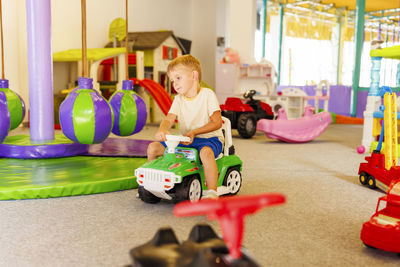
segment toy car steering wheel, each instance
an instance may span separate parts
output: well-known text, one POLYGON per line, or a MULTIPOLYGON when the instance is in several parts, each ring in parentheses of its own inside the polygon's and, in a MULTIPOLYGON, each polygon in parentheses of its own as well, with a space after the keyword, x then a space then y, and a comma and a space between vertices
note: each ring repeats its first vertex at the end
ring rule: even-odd
POLYGON ((184 142, 188 142, 190 141, 190 137, 185 136, 181 135, 166 135, 167 142, 168 141, 173 141, 184 142))
POLYGON ((256 93, 256 90, 249 90, 247 91, 243 94, 243 96, 246 100, 247 99, 253 100, 253 96, 256 95, 257 91, 256 93))
POLYGON ((179 135, 166 135, 166 139, 165 143, 167 146, 167 152, 170 153, 175 153, 175 149, 177 145, 181 142, 190 142, 190 137, 179 135))

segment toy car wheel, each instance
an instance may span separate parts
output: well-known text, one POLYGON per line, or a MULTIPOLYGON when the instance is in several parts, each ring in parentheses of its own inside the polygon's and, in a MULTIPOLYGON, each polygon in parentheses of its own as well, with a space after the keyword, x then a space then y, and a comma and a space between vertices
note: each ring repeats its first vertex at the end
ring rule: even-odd
POLYGON ((255 134, 256 130, 256 123, 257 123, 256 119, 254 115, 250 113, 244 113, 239 116, 237 125, 237 129, 239 133, 239 135, 243 138, 250 138, 255 134))
POLYGON ((368 179, 368 187, 371 189, 375 189, 376 187, 376 182, 374 177, 373 176, 369 176, 368 179))
POLYGON ((368 181, 368 174, 364 172, 362 172, 361 174, 360 172, 359 179, 360 183, 363 185, 367 185, 368 181))
POLYGON ((225 176, 223 184, 228 187, 229 191, 229 193, 233 195, 238 193, 238 192, 240 189, 242 181, 241 176, 241 174, 238 168, 229 168, 225 176))
POLYGON ((185 178, 185 181, 178 186, 177 185, 176 194, 176 200, 178 201, 189 200, 192 202, 196 201, 200 199, 202 195, 202 186, 200 180, 197 176, 193 176, 185 178))
POLYGON ((139 186, 138 188, 139 198, 143 201, 147 203, 155 204, 156 203, 160 202, 161 199, 145 189, 143 186, 139 186))

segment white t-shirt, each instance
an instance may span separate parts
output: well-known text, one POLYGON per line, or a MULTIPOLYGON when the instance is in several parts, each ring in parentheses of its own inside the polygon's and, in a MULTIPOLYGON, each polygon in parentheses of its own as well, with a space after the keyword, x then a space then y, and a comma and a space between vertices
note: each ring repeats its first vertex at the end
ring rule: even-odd
MULTIPOLYGON (((179 132, 180 134, 184 134, 190 131, 201 127, 205 125, 210 122, 210 118, 212 114, 216 111, 220 111, 219 103, 215 94, 211 89, 207 88, 201 88, 199 92, 196 97, 192 98, 187 98, 182 95, 176 95, 170 108, 169 113, 175 114, 178 120, 179 132)), ((218 137, 223 144, 223 139, 222 128, 211 132, 196 135, 196 137, 205 138, 218 137)))

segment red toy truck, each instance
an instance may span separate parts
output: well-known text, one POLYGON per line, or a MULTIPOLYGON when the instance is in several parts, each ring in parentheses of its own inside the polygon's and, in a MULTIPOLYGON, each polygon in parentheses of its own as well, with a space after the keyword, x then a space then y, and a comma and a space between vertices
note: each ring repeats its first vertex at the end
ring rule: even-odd
POLYGON ((367 162, 360 163, 358 174, 359 174, 359 180, 361 184, 370 186, 368 187, 374 190, 377 186, 384 191, 388 191, 387 190, 393 180, 400 179, 400 166, 393 166, 388 170, 386 170, 385 165, 385 155, 380 153, 380 152, 375 150, 370 156, 365 157, 367 162))
POLYGON ((364 223, 361 232, 361 239, 366 246, 380 249, 392 252, 400 253, 400 181, 393 182, 386 196, 379 198, 375 214, 373 215, 369 221, 364 223), (380 210, 379 210, 382 201, 386 201, 386 207, 380 210))
POLYGON ((370 157, 365 157, 368 163, 361 163, 358 171, 360 183, 364 185, 368 185, 371 189, 378 187, 386 192, 392 181, 398 180, 400 177, 400 167, 397 166, 398 160, 398 143, 397 139, 398 137, 397 130, 398 132, 397 121, 397 97, 389 87, 382 86, 380 93, 384 104, 380 106, 380 111, 383 112, 383 116, 384 120, 382 124, 381 134, 379 138, 377 149, 373 151, 370 157), (385 139, 385 151, 382 155, 381 151, 383 139, 385 139))

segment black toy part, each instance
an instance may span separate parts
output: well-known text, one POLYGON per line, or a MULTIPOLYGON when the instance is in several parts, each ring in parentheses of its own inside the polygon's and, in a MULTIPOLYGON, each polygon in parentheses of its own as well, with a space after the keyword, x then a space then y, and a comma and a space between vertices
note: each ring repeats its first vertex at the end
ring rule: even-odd
POLYGON ((244 250, 241 258, 237 260, 232 260, 229 255, 229 251, 225 243, 214 231, 208 224, 197 224, 192 229, 187 240, 180 244, 172 228, 168 227, 160 228, 152 239, 148 242, 131 250, 130 253, 133 263, 132 267, 216 267, 220 266, 245 267, 260 267, 244 250))

